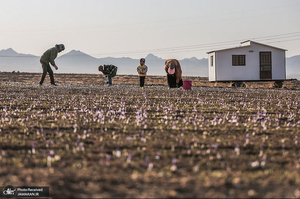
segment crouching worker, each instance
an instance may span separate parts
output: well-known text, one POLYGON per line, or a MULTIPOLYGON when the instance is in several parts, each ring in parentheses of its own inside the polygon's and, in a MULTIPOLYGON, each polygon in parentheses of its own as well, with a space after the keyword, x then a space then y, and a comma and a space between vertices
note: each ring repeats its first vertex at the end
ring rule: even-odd
POLYGON ((177 59, 167 59, 165 63, 165 70, 167 75, 167 79, 169 88, 178 88, 182 86, 183 86, 182 76, 182 72, 180 64, 177 59))
POLYGON ((65 48, 66 47, 62 44, 58 44, 54 47, 49 49, 45 52, 43 54, 40 59, 40 62, 42 66, 43 70, 43 72, 42 77, 40 82, 40 86, 42 85, 47 74, 48 73, 49 73, 50 79, 52 85, 56 86, 54 79, 53 71, 50 66, 50 63, 57 71, 58 69, 58 67, 56 65, 55 61, 54 61, 57 56, 58 53, 62 52, 65 48))
POLYGON ((117 72, 117 68, 118 69, 116 66, 112 65, 100 65, 98 68, 99 71, 103 73, 103 74, 107 76, 108 79, 107 83, 110 87, 112 84, 112 78, 116 76, 117 72))

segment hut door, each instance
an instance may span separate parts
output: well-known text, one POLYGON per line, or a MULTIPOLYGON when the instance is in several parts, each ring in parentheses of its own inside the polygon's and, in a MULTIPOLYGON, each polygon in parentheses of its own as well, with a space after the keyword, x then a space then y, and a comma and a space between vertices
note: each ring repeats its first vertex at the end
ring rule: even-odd
POLYGON ((271 56, 271 52, 260 52, 260 79, 272 79, 272 69, 271 56))

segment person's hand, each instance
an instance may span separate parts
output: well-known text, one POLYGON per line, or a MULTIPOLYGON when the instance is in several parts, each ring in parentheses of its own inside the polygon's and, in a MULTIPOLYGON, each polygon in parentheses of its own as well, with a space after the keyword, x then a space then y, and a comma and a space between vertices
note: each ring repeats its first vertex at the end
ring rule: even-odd
POLYGON ((54 66, 57 71, 58 69, 58 67, 56 65, 54 66))

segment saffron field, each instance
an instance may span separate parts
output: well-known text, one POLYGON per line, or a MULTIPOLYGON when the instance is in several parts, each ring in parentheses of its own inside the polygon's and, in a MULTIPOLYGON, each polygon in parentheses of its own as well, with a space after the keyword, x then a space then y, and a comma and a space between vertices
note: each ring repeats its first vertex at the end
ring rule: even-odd
POLYGON ((283 197, 300 198, 300 97, 299 90, 283 89, 267 89, 195 87, 190 91, 179 89, 169 89, 165 86, 149 86, 143 89, 133 85, 105 87, 98 84, 86 84, 66 83, 56 87, 46 85, 39 87, 36 83, 24 82, 0 82, 0 186, 49 186, 51 197, 169 197, 209 197, 220 198, 283 197))

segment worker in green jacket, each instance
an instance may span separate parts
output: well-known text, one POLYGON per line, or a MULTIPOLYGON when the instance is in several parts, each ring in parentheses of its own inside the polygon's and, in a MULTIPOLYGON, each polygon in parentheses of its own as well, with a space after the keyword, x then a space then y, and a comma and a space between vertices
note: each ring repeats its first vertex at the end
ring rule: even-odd
POLYGON ((98 70, 104 74, 108 79, 107 84, 108 86, 112 86, 112 78, 116 76, 118 68, 117 66, 111 65, 100 65, 98 68, 98 70))
POLYGON ((58 69, 58 68, 55 63, 55 61, 54 61, 57 56, 58 53, 62 52, 65 48, 66 47, 62 44, 56 44, 55 47, 49 49, 45 52, 43 54, 40 59, 40 62, 42 66, 43 70, 42 79, 41 77, 40 85, 42 85, 44 81, 46 75, 48 72, 50 77, 51 83, 51 85, 57 86, 56 85, 54 80, 53 71, 50 66, 50 63, 57 71, 58 69))

